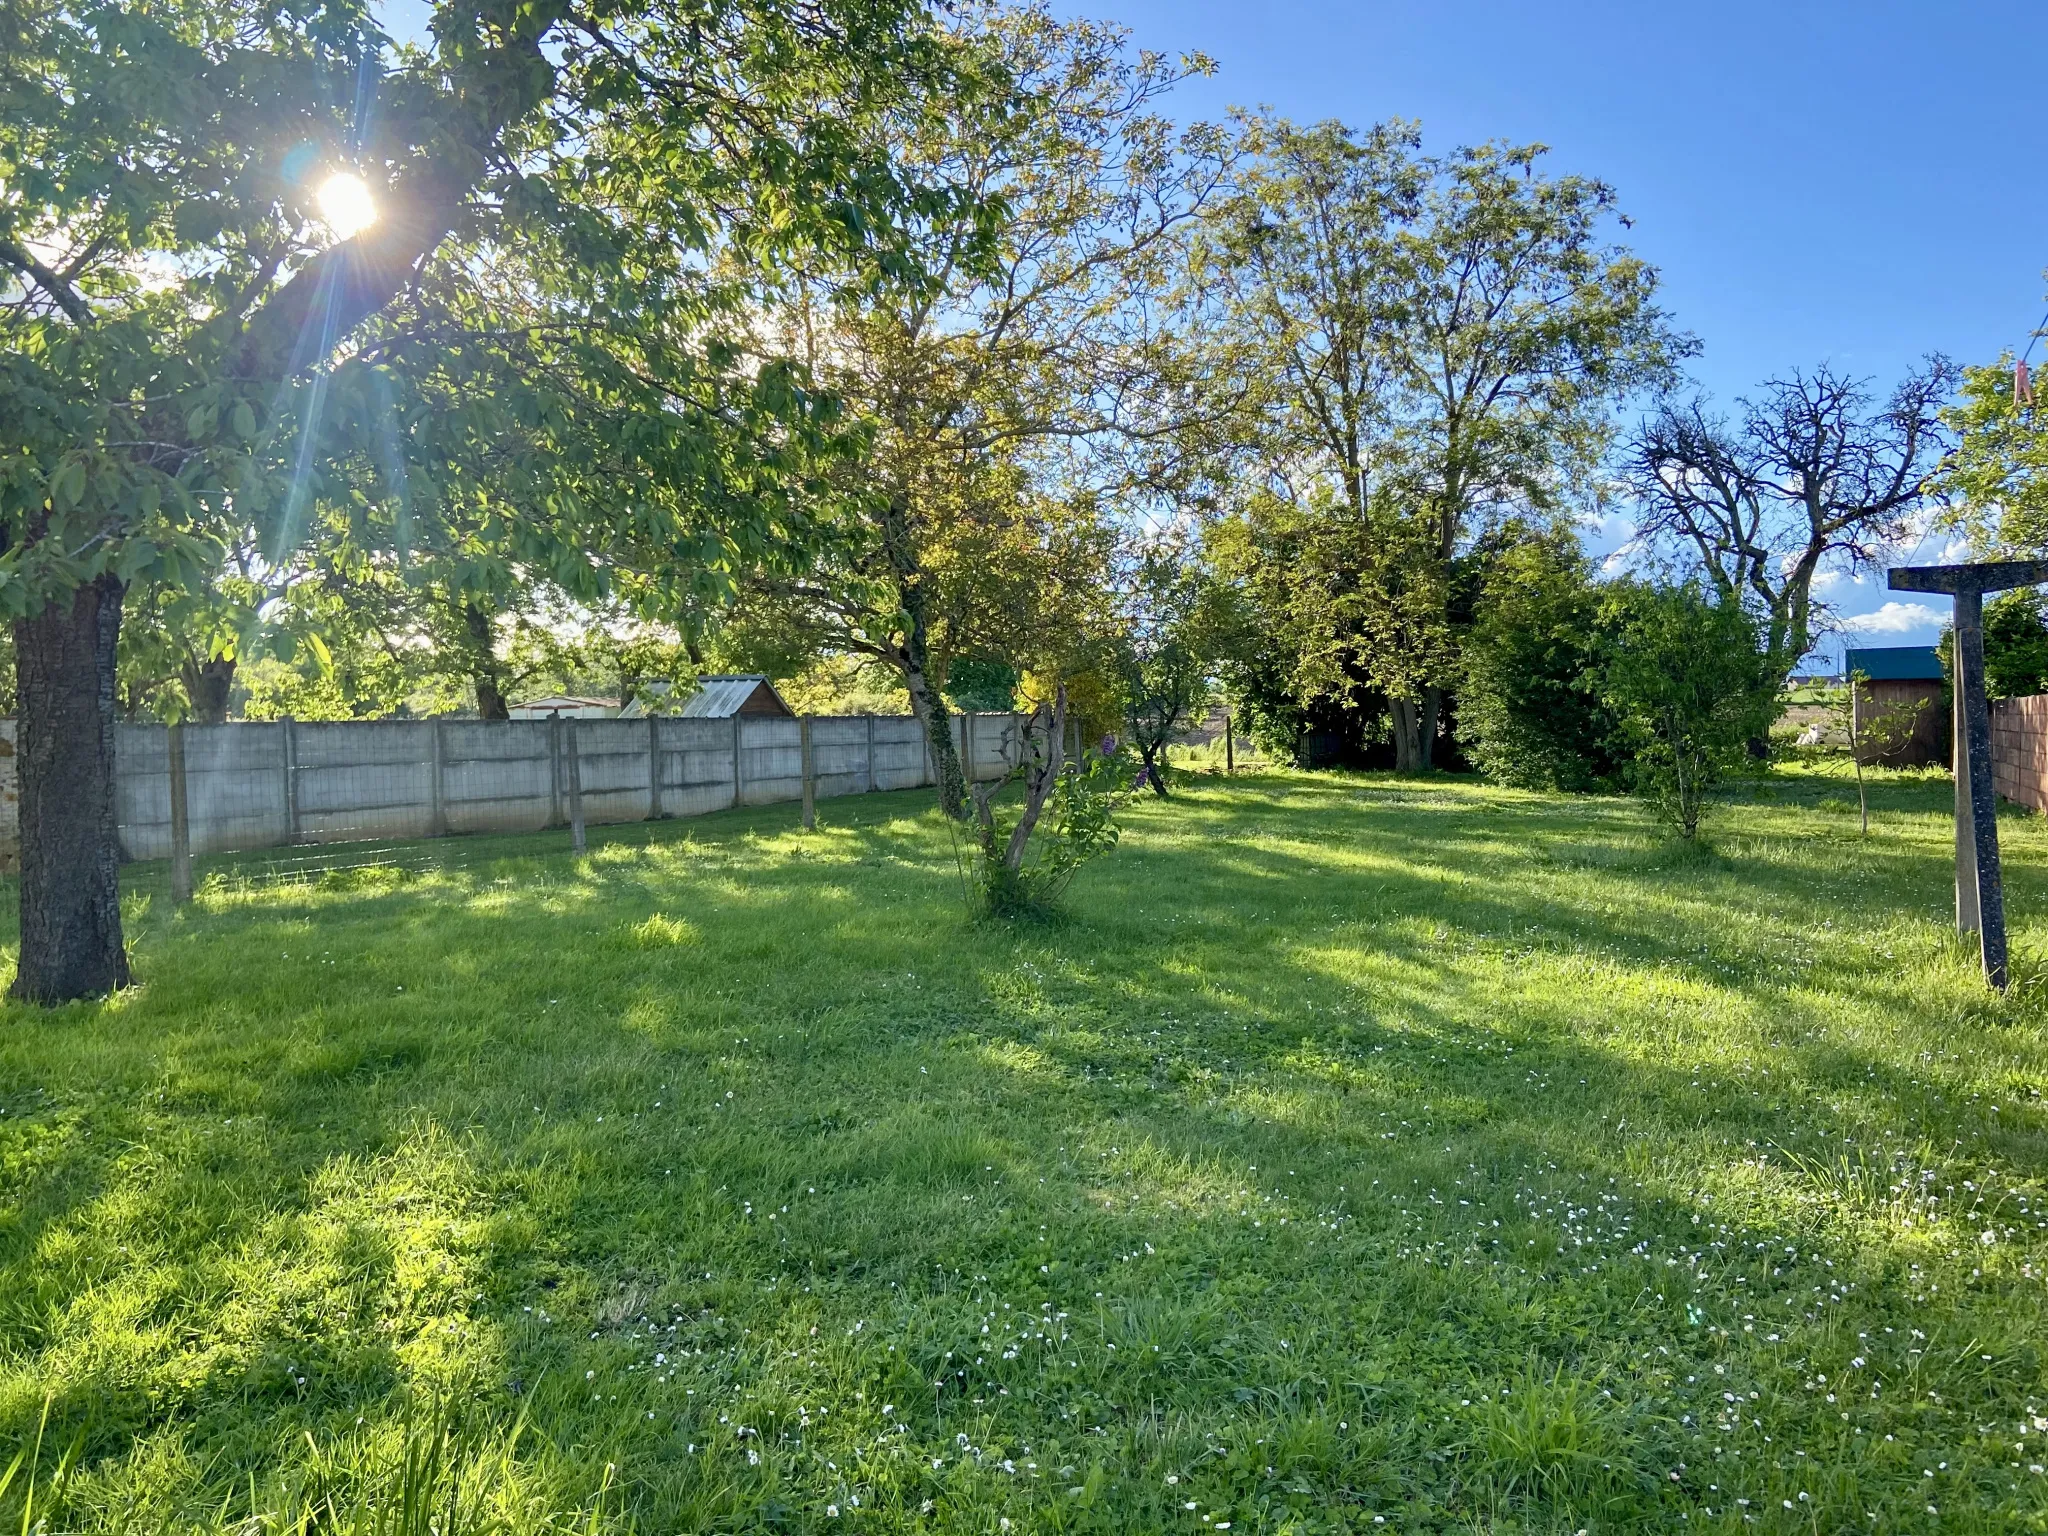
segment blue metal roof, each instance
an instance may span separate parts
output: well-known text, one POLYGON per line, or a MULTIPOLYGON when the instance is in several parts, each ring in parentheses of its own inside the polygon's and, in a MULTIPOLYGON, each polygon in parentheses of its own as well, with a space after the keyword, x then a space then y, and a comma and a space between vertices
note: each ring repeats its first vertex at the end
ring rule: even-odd
POLYGON ((1941 681, 1944 675, 1938 652, 1932 645, 1850 649, 1845 652, 1845 671, 1851 675, 1860 673, 1871 681, 1941 681))

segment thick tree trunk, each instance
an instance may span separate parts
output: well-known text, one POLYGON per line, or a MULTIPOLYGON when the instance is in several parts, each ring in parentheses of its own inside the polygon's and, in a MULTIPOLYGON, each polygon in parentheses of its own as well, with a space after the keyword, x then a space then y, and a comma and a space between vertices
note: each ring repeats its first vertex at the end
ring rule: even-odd
POLYGON ((18 681, 21 862, 19 963, 12 996, 46 1006, 106 995, 131 981, 121 929, 115 787, 116 653, 124 590, 110 575, 81 588, 67 607, 54 605, 15 626, 18 681))
POLYGON ((475 695, 480 719, 487 721, 509 721, 509 703, 494 677, 478 676, 475 680, 475 695))
POLYGON ((187 661, 182 668, 182 679, 187 693, 191 724, 216 725, 226 721, 230 695, 237 664, 233 657, 225 657, 196 662, 187 661))
POLYGON ((487 721, 509 721, 509 705, 504 689, 503 674, 495 653, 495 634, 490 615, 472 604, 464 604, 462 616, 471 654, 470 665, 480 719, 487 721))
POLYGON ((1390 699, 1397 772, 1425 772, 1432 766, 1434 742, 1441 712, 1442 695, 1439 689, 1427 688, 1421 700, 1390 699))

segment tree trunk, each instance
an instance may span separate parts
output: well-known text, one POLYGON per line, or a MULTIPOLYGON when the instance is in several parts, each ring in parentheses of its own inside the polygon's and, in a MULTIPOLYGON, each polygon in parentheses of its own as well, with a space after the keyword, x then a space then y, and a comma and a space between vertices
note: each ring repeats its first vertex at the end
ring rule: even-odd
POLYGON ((1147 784, 1158 797, 1169 798, 1169 793, 1163 761, 1163 748, 1148 748, 1140 745, 1140 753, 1147 784))
POLYGON ((1422 766, 1421 723, 1422 710, 1418 701, 1396 698, 1390 701, 1397 772, 1407 773, 1419 771, 1422 766))
POLYGON ((114 577, 104 576, 78 590, 68 607, 55 605, 15 625, 18 683, 21 864, 20 893, 20 956, 12 997, 45 1006, 106 995, 130 982, 121 926, 115 793, 116 650, 125 589, 114 577))
POLYGON ((470 665, 480 719, 487 721, 509 721, 509 709, 503 682, 503 673, 495 655, 495 636, 490 615, 472 604, 465 603, 461 612, 471 654, 470 665))
POLYGON ((234 657, 220 657, 198 662, 186 661, 181 670, 189 706, 191 723, 203 725, 225 724, 232 685, 237 665, 234 657))
POLYGON ((1432 767, 1434 742, 1440 719, 1442 703, 1442 690, 1432 687, 1423 690, 1423 698, 1416 700, 1395 698, 1390 700, 1397 772, 1426 772, 1432 767))
POLYGON ((967 815, 967 793, 964 773, 950 730, 950 712, 923 668, 905 657, 899 661, 914 712, 925 730, 933 764, 940 806, 946 815, 956 820, 964 820, 967 815))

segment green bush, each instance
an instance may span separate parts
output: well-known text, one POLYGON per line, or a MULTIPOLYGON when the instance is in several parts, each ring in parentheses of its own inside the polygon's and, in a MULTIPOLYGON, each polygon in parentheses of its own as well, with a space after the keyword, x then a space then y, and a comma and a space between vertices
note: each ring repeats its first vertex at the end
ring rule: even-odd
POLYGON ((1778 671, 1762 647, 1756 622, 1739 604, 1718 602, 1694 584, 1664 586, 1630 581, 1613 585, 1603 599, 1602 623, 1614 634, 1596 682, 1604 704, 1620 720, 1632 750, 1627 776, 1634 791, 1655 800, 1685 839, 1696 837, 1707 794, 1719 782, 1755 767, 1750 743, 1765 735, 1777 707, 1778 671))
POLYGON ((1568 546, 1540 542, 1508 551, 1488 576, 1465 652, 1465 683, 1457 698, 1458 728, 1468 758, 1489 777, 1522 787, 1584 791, 1618 784, 1626 764, 1625 732, 1620 720, 1599 694, 1595 674, 1603 656, 1602 594, 1583 555, 1568 546))

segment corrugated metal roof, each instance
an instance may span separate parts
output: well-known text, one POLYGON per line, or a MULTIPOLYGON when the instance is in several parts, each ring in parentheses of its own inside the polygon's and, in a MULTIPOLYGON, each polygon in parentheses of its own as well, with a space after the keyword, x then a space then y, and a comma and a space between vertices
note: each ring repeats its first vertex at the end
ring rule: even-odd
POLYGON ((766 675, 743 675, 706 676, 699 679, 700 689, 683 706, 679 712, 682 717, 709 718, 726 718, 737 714, 757 688, 769 685, 766 675))
POLYGON ((1903 647, 1851 648, 1845 652, 1845 671, 1852 675, 1859 672, 1872 681, 1941 681, 1944 675, 1937 649, 1931 646, 1901 646, 1903 647))

